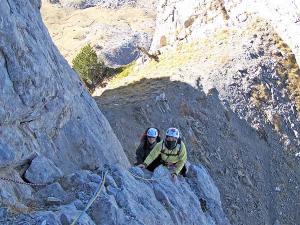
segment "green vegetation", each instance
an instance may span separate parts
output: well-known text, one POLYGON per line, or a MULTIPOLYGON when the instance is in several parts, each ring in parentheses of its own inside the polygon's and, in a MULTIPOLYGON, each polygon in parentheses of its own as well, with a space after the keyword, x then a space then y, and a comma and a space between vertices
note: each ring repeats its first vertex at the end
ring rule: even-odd
POLYGON ((89 91, 93 91, 98 84, 102 83, 104 79, 113 73, 114 73, 114 69, 107 67, 102 60, 99 60, 95 51, 91 46, 89 43, 88 45, 87 45, 81 49, 77 56, 72 60, 73 65, 73 69, 77 72, 89 90, 89 91))
POLYGON ((263 84, 259 84, 254 87, 252 92, 250 101, 257 107, 260 107, 262 103, 266 103, 270 98, 269 93, 268 93, 266 88, 263 84))
POLYGON ((280 61, 277 65, 277 72, 282 78, 287 80, 287 86, 290 93, 290 97, 295 103, 296 108, 298 113, 299 118, 300 116, 300 70, 296 60, 295 56, 292 51, 289 47, 278 35, 274 35, 273 38, 275 41, 275 43, 279 50, 280 50, 283 57, 280 57, 280 61))
POLYGON ((119 72, 120 73, 116 74, 115 78, 117 79, 120 78, 124 78, 128 76, 133 70, 135 65, 135 62, 133 62, 123 67, 121 67, 119 68, 119 72))
POLYGON ((112 77, 109 83, 112 85, 113 84, 119 84, 120 82, 122 83, 121 79, 128 77, 133 71, 135 67, 135 61, 133 61, 133 62, 127 65, 114 69, 113 74, 112 72, 111 77, 112 77))

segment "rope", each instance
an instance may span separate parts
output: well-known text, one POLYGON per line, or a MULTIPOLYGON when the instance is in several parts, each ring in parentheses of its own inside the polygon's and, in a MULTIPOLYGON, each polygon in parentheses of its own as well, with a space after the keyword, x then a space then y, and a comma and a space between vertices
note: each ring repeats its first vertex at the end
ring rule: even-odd
POLYGON ((31 183, 24 182, 22 181, 18 181, 10 178, 2 177, 0 175, 0 180, 6 181, 7 182, 11 182, 23 185, 34 186, 46 186, 47 184, 31 183))
POLYGON ((93 196, 90 200, 85 208, 75 219, 72 223, 71 225, 75 225, 76 223, 86 211, 87 211, 97 198, 101 192, 105 182, 106 176, 108 172, 107 170, 103 176, 103 172, 102 175, 101 180, 102 180, 93 196))

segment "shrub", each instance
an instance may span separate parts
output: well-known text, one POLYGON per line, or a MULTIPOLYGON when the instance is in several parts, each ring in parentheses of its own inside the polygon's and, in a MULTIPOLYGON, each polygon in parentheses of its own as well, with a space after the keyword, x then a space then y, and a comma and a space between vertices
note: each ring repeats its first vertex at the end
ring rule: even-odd
POLYGON ((97 84, 103 81, 103 80, 106 76, 109 69, 105 66, 103 61, 99 60, 95 51, 91 46, 90 43, 82 48, 78 54, 72 61, 73 65, 73 69, 77 72, 90 91, 91 91, 95 88, 97 84))
POLYGON ((290 94, 290 98, 294 101, 298 115, 299 119, 300 117, 300 69, 298 64, 297 63, 296 58, 294 54, 288 45, 280 38, 278 34, 274 34, 273 37, 274 40, 283 57, 279 58, 276 70, 278 74, 282 76, 285 79, 287 79, 286 83, 290 94))
POLYGON ((255 106, 260 107, 262 103, 266 103, 270 98, 269 93, 267 91, 266 87, 262 84, 257 84, 253 89, 251 96, 251 101, 255 106))

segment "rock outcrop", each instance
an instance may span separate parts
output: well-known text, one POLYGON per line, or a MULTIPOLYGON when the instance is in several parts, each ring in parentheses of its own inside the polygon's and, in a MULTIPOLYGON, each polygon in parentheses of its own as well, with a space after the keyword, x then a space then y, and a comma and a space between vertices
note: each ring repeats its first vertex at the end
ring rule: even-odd
POLYGON ((4 1, 1 5, 1 39, 0 43, 1 63, 1 106, 0 110, 1 142, 14 151, 16 161, 34 151, 45 155, 55 162, 56 166, 66 171, 70 171, 75 167, 96 167, 108 162, 117 163, 128 166, 127 158, 122 152, 122 148, 111 129, 106 119, 101 113, 93 100, 86 91, 76 73, 72 70, 53 44, 41 19, 39 11, 40 1, 27 2, 17 1, 4 1))
POLYGON ((300 16, 299 12, 300 8, 300 0, 279 1, 265 0, 256 0, 252 1, 242 0, 231 0, 227 1, 221 0, 212 0, 208 1, 202 0, 160 0, 158 4, 158 14, 156 22, 156 30, 152 46, 152 51, 165 45, 171 45, 180 40, 190 41, 201 38, 213 33, 219 29, 226 27, 238 26, 248 21, 258 17, 264 19, 272 24, 276 31, 291 48, 293 52, 296 56, 299 64, 300 56, 300 16))
POLYGON ((188 43, 196 45, 197 40, 208 38, 214 39, 217 35, 225 37, 217 44, 224 52, 222 57, 225 64, 221 70, 195 76, 202 80, 204 90, 216 87, 220 93, 220 97, 228 101, 231 108, 258 130, 263 130, 262 124, 266 121, 272 125, 281 135, 281 139, 287 149, 291 149, 294 154, 300 145, 299 137, 300 131, 300 71, 296 60, 299 60, 300 29, 299 18, 299 8, 300 2, 292 0, 288 3, 269 1, 253 1, 249 2, 239 1, 183 1, 160 1, 158 9, 157 26, 151 49, 154 51, 159 48, 163 51, 164 47, 177 46, 181 43, 188 43), (244 42, 242 46, 232 44, 231 31, 249 29, 248 36, 254 36, 248 39, 251 42, 244 42), (239 55, 238 51, 242 51, 246 56, 239 55), (285 6, 294 5, 292 9, 285 6))
POLYGON ((5 0, 0 6, 0 85, 1 89, 0 110, 0 175, 16 181, 4 183, 1 179, 0 194, 0 223, 6 225, 19 223, 38 224, 70 224, 85 207, 102 180, 99 174, 106 169, 109 173, 100 198, 80 220, 80 224, 219 224, 296 224, 299 220, 298 205, 300 168, 298 158, 294 157, 299 145, 299 121, 296 113, 298 109, 297 74, 299 69, 292 51, 265 20, 251 15, 242 15, 231 21, 227 8, 232 2, 213 1, 209 3, 196 1, 161 1, 159 7, 164 16, 159 15, 158 25, 157 36, 153 43, 153 50, 160 50, 159 60, 135 65, 133 79, 143 76, 148 78, 114 90, 108 90, 100 97, 96 97, 100 107, 108 118, 131 161, 134 162, 134 140, 138 141, 141 133, 147 126, 156 126, 163 130, 171 126, 178 127, 188 148, 189 159, 195 163, 203 163, 212 175, 212 179, 204 167, 192 165, 186 178, 180 177, 176 184, 171 182, 169 172, 161 166, 152 173, 137 168, 125 169, 130 164, 110 126, 82 85, 78 77, 55 48, 42 22, 39 10, 42 2, 38 1, 5 0), (45 182, 48 186, 33 188, 19 184, 24 181, 45 182), (34 151, 40 155, 31 161, 34 151), (159 180, 149 182, 147 178, 159 180), (133 177, 140 176, 147 180, 133 177))
MULTIPOLYGON (((229 221, 223 211, 219 192, 210 176, 202 166, 198 166, 192 165, 188 174, 187 178, 179 177, 176 183, 171 182, 169 171, 163 167, 159 167, 153 174, 135 167, 128 171, 116 166, 106 166, 108 172, 104 186, 98 200, 94 202, 88 212, 83 214, 78 224, 91 225, 97 224, 116 225, 136 225, 141 224, 150 225, 167 225, 171 224, 184 225, 196 224, 211 225, 230 225, 229 221), (139 178, 149 179, 153 181, 143 180, 139 178)), ((4 210, 0 220, 2 225, 7 225, 12 224, 12 220, 16 224, 20 222, 32 224, 47 224, 56 225, 71 224, 75 218, 79 215, 93 195, 102 180, 100 176, 101 171, 99 170, 95 173, 85 170, 81 170, 65 177, 61 182, 61 186, 57 183, 48 186, 38 192, 38 195, 43 201, 38 204, 45 210, 29 214, 22 214, 15 217, 4 210), (53 205, 45 198, 41 198, 46 194, 49 196, 54 196, 63 200, 53 205), (58 192, 63 193, 58 196, 58 192)))
MULTIPOLYGON (((1 175, 16 180, 21 180, 19 174, 13 170, 16 166, 22 177, 27 165, 19 164, 34 152, 44 156, 36 158, 25 176, 29 180, 35 182, 51 182, 65 174, 81 168, 94 169, 102 166, 106 163, 118 164, 128 168, 128 161, 119 142, 106 119, 84 87, 78 76, 70 67, 54 45, 42 21, 39 10, 41 6, 41 1, 15 1, 7 0, 0 3, 0 90, 1 94, 0 103, 0 129, 1 175), (50 174, 37 174, 41 172, 50 174)), ((12 185, 1 181, 1 201, 13 205, 21 198, 17 196, 23 196, 31 198, 31 189, 19 190, 12 185)))
POLYGON ((68 65, 53 44, 42 22, 39 11, 41 1, 6 1, 0 5, 0 36, 1 104, 0 113, 1 137, 0 160, 0 224, 7 225, 23 223, 30 224, 55 225, 70 224, 83 210, 102 180, 100 173, 104 170, 108 171, 107 179, 99 201, 95 202, 90 210, 82 215, 78 224, 92 225, 99 224, 198 224, 230 224, 222 208, 220 194, 209 174, 202 166, 192 166, 187 178, 179 177, 178 183, 172 183, 168 170, 160 166, 153 174, 135 167, 128 172, 129 162, 108 122, 84 87, 76 74, 68 65), (23 184, 27 182, 44 183, 31 187, 23 184), (133 176, 138 176, 148 179, 156 179, 152 183, 133 176))
MULTIPOLYGON (((117 9, 109 8, 93 7, 82 9, 67 8, 57 4, 50 4, 44 0, 41 10, 43 19, 55 44, 71 66, 73 60, 80 51, 80 49, 89 43, 94 49, 100 59, 104 60, 105 64, 112 67, 117 67, 126 65, 137 59, 141 55, 136 46, 141 46, 149 50, 152 40, 152 36, 155 29, 155 8, 148 9, 139 5, 135 5, 131 7, 122 7, 117 9)), ((74 1, 77 5, 81 1, 74 1)))

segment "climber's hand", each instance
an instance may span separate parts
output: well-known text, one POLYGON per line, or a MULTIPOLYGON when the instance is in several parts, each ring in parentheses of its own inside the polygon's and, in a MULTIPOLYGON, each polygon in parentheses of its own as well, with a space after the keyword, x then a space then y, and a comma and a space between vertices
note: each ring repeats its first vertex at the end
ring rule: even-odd
POLYGON ((147 167, 143 164, 140 164, 137 166, 143 169, 147 167))
POLYGON ((177 175, 175 173, 171 175, 173 177, 171 177, 173 182, 176 182, 177 180, 177 175))

